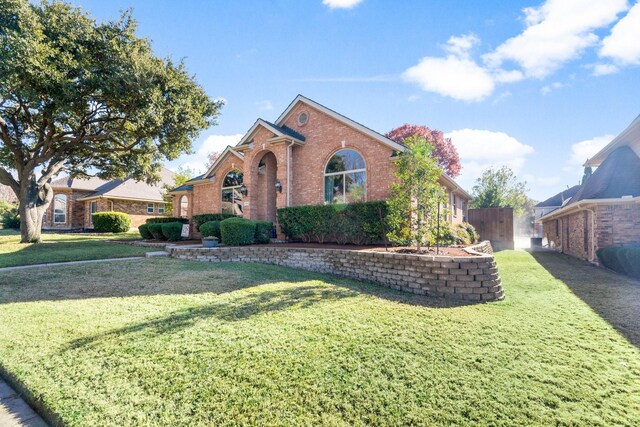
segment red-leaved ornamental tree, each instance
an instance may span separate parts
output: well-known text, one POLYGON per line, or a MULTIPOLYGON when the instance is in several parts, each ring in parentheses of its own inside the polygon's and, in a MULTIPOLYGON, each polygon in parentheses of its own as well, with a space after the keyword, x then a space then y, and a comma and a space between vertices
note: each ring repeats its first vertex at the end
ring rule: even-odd
POLYGON ((442 131, 434 129, 421 125, 405 124, 401 126, 393 129, 385 134, 386 137, 400 143, 405 139, 414 136, 421 136, 434 145, 433 155, 438 159, 438 163, 449 176, 455 178, 460 174, 461 167, 458 153, 450 138, 445 138, 442 131))

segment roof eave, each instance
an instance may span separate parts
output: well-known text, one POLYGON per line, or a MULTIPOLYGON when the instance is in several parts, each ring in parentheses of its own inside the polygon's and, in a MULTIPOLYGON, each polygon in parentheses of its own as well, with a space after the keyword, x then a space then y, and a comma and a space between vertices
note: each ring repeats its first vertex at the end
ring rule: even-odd
POLYGON ((537 219, 536 222, 543 222, 543 220, 551 220, 571 213, 576 210, 578 211, 584 209, 585 205, 619 204, 636 203, 640 203, 640 195, 635 197, 625 197, 601 199, 584 199, 572 204, 570 204, 555 210, 537 219))

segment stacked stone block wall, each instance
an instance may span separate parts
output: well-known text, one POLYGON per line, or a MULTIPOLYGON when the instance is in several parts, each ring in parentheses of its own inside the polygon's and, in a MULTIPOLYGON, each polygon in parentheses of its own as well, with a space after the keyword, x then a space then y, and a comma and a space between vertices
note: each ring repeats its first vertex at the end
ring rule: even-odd
POLYGON ((278 265, 323 273, 328 273, 377 283, 393 289, 424 295, 470 301, 494 301, 503 299, 504 293, 496 264, 492 255, 488 254, 464 256, 460 257, 415 255, 373 251, 363 251, 332 249, 313 249, 254 245, 243 247, 198 248, 169 248, 172 257, 180 259, 214 262, 251 262, 278 265))

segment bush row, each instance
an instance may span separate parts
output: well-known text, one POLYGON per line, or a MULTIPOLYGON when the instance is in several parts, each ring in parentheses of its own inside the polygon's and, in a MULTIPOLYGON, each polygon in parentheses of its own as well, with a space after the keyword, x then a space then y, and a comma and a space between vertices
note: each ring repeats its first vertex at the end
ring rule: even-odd
POLYGON ((127 213, 107 211, 105 212, 92 213, 92 221, 95 232, 105 233, 109 232, 114 233, 125 232, 129 230, 131 223, 131 218, 127 213))
POLYGON ((239 245, 247 245, 255 243, 262 244, 270 242, 273 226, 272 221, 253 221, 246 219, 237 217, 233 217, 220 221, 216 220, 205 222, 199 227, 202 237, 215 237, 221 240, 223 244, 232 246, 239 245))
POLYGON ((183 223, 178 221, 172 222, 159 222, 141 225, 137 228, 144 239, 153 239, 163 241, 177 241, 181 239, 181 235, 183 223))
POLYGON ((146 220, 146 224, 163 223, 170 223, 177 222, 185 224, 189 222, 189 220, 185 218, 172 217, 168 217, 165 216, 161 217, 155 217, 149 218, 146 220))
POLYGON ((600 261, 604 266, 613 270, 619 273, 638 278, 640 278, 640 243, 639 243, 617 247, 609 247, 600 249, 597 251, 597 255, 600 261))
POLYGON ((302 206, 282 208, 277 210, 278 220, 282 231, 289 239, 320 243, 331 242, 342 244, 351 243, 361 245, 385 241, 387 229, 386 222, 388 207, 386 201, 371 201, 359 203, 302 206))
POLYGON ((233 218, 237 216, 232 214, 220 213, 209 213, 203 214, 193 215, 193 221, 199 231, 201 225, 207 222, 214 221, 222 221, 229 218, 233 218))

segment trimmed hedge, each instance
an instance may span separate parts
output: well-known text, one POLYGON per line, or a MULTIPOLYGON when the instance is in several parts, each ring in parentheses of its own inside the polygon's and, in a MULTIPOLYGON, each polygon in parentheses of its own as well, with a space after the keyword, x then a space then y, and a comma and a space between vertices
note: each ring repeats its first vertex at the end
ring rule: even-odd
POLYGON ((181 240, 182 224, 181 222, 173 222, 171 223, 162 223, 161 225, 162 233, 168 241, 177 241, 181 240))
POLYGON ((329 241, 341 244, 351 243, 360 245, 386 241, 386 233, 387 227, 386 220, 388 209, 386 201, 372 201, 368 202, 345 204, 313 205, 282 208, 277 211, 279 225, 288 239, 324 243, 329 241))
POLYGON ((597 251, 597 255, 600 261, 604 266, 613 270, 619 273, 637 278, 640 278, 640 243, 617 247, 609 247, 600 249, 597 251))
POLYGON ((185 218, 169 217, 152 217, 154 218, 150 218, 146 219, 146 224, 163 223, 168 223, 179 222, 183 224, 185 224, 189 222, 189 220, 185 218))
POLYGON ((270 243, 272 234, 273 227, 273 223, 270 221, 262 221, 254 221, 255 225, 255 233, 254 237, 255 243, 262 244, 270 243))
POLYGON ((166 239, 162 231, 162 223, 150 223, 152 224, 148 224, 148 229, 149 231, 152 235, 155 240, 165 241, 166 239))
POLYGON ((220 222, 221 243, 231 246, 249 245, 254 243, 256 225, 254 221, 249 220, 237 217, 226 219, 220 222))
POLYGON ((150 240, 154 238, 150 231, 149 230, 149 224, 141 224, 138 228, 138 230, 143 239, 150 240))
POLYGON ((237 216, 232 214, 222 213, 209 213, 203 214, 193 215, 192 219, 195 225, 200 229, 200 226, 207 222, 212 221, 222 221, 229 218, 236 218, 237 216))
POLYGON ((131 219, 129 215, 121 212, 98 212, 92 214, 92 221, 95 231, 103 233, 112 232, 112 233, 125 232, 129 230, 131 223, 131 219))
POLYGON ((220 225, 221 221, 208 221, 203 224, 198 228, 203 237, 216 237, 220 240, 221 236, 220 229, 220 225))

